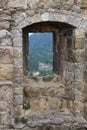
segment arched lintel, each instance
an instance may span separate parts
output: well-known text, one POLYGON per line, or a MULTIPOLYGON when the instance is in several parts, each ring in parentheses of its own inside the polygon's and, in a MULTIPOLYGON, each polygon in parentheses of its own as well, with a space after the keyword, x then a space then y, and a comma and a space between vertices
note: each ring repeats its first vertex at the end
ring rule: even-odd
POLYGON ((36 14, 33 16, 31 17, 33 18, 27 17, 20 22, 17 26, 17 28, 22 29, 26 27, 35 23, 46 22, 57 22, 67 24, 73 27, 79 28, 81 20, 81 18, 76 17, 72 15, 67 15, 55 13, 51 12, 53 13, 49 12, 51 13, 48 12, 41 14, 36 14))

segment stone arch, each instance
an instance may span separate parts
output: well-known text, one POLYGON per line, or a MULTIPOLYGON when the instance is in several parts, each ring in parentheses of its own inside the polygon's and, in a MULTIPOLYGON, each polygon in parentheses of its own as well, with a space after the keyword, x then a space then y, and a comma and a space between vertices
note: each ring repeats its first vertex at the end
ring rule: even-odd
POLYGON ((21 29, 32 24, 40 22, 48 22, 46 21, 55 22, 59 22, 66 23, 78 28, 81 27, 81 22, 82 18, 81 17, 77 17, 76 15, 76 17, 73 15, 72 14, 68 15, 68 11, 65 12, 67 12, 66 15, 64 14, 53 12, 46 12, 42 14, 39 13, 34 15, 34 16, 31 17, 33 18, 27 17, 21 20, 23 21, 19 22, 19 25, 18 23, 17 28, 21 29))

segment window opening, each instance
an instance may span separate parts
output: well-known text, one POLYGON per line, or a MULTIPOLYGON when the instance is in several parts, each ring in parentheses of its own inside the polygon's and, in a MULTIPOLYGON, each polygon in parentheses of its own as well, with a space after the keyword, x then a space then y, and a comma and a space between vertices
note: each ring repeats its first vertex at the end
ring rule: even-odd
POLYGON ((53 75, 53 33, 51 32, 29 32, 28 35, 28 44, 29 42, 28 51, 28 62, 29 76, 42 76, 53 75))

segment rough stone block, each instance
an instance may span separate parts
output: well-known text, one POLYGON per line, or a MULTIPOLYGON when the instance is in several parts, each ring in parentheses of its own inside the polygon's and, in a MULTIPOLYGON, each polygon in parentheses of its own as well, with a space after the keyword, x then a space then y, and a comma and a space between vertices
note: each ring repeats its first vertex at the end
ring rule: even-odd
MULTIPOLYGON (((32 22, 34 23, 35 20, 37 24, 40 20, 41 22, 41 18, 40 14, 37 14, 33 16, 32 22)), ((27 21, 26 22, 27 24, 27 21)), ((30 22, 30 24, 31 24, 31 23, 30 22)))
POLYGON ((11 64, 13 61, 13 48, 11 47, 0 47, 0 63, 11 64))
POLYGON ((23 95, 23 88, 21 87, 16 87, 15 90, 15 94, 19 95, 23 95))
POLYGON ((47 94, 46 90, 44 89, 34 88, 30 88, 26 87, 25 89, 24 87, 24 93, 25 97, 32 98, 37 98, 41 96, 46 96, 47 94))
POLYGON ((75 91, 75 100, 78 101, 82 101, 83 99, 83 94, 82 96, 83 93, 79 91, 75 91))
POLYGON ((0 28, 9 30, 10 28, 10 22, 6 21, 0 21, 0 28))
POLYGON ((75 32, 75 37, 78 38, 84 38, 85 36, 85 31, 82 29, 76 29, 75 32))
POLYGON ((22 30, 14 29, 10 31, 12 32, 11 33, 13 37, 13 38, 17 38, 22 37, 22 30))
POLYGON ((65 89, 63 84, 61 84, 57 87, 49 88, 47 94, 48 96, 49 94, 49 97, 53 98, 57 96, 60 97, 65 94, 65 89))
POLYGON ((13 45, 16 47, 22 47, 22 38, 14 38, 13 41, 13 45))
POLYGON ((1 82, 3 80, 12 80, 13 78, 13 65, 11 64, 0 64, 0 78, 1 82))
POLYGON ((76 65, 75 66, 75 80, 76 82, 81 81, 83 81, 84 78, 83 73, 83 66, 84 68, 83 64, 78 64, 76 65))
POLYGON ((14 104, 17 105, 23 105, 23 95, 15 95, 14 104))
POLYGON ((67 18, 67 22, 71 24, 73 24, 75 21, 76 20, 74 16, 68 15, 67 18))
POLYGON ((14 92, 13 84, 10 84, 10 83, 9 84, 6 83, 6 84, 4 84, 5 82, 3 84, 0 84, 0 101, 2 102, 3 101, 3 103, 6 103, 8 107, 10 102, 12 102, 13 99, 13 92, 14 92), (8 102, 9 102, 9 103, 8 102), (7 103, 8 103, 8 104, 7 103))
POLYGON ((18 105, 20 106, 16 106, 15 109, 15 115, 18 117, 24 115, 23 105, 18 105))
POLYGON ((1 38, 0 41, 0 45, 3 46, 12 46, 12 39, 11 38, 6 36, 6 37, 1 38))
POLYGON ((8 3, 8 7, 26 7, 26 0, 17 0, 13 1, 15 0, 10 0, 8 3))
POLYGON ((0 30, 0 38, 7 37, 5 36, 10 36, 11 38, 11 33, 4 29, 2 30, 0 30))
POLYGON ((76 90, 81 92, 85 91, 84 90, 85 83, 83 82, 73 82, 73 84, 76 90))
POLYGON ((75 41, 75 48, 78 49, 83 49, 84 47, 84 39, 82 38, 76 38, 75 41))
MULTIPOLYGON (((37 100, 31 100, 30 105, 30 109, 33 110, 39 110, 39 101, 37 100)), ((44 106, 46 107, 45 104, 44 106)))
POLYGON ((21 58, 16 58, 18 59, 14 58, 14 68, 17 69, 22 69, 23 67, 23 59, 21 58))
POLYGON ((84 104, 79 101, 74 101, 74 106, 75 110, 79 110, 81 113, 83 110, 84 104))
POLYGON ((12 36, 10 32, 4 29, 0 31, 0 45, 3 46, 11 46, 12 44, 12 36))
POLYGON ((84 63, 85 57, 85 53, 84 49, 80 50, 76 50, 74 54, 75 54, 76 61, 82 63, 84 63))
POLYGON ((7 102, 3 101, 0 101, 0 112, 8 112, 9 111, 8 107, 9 109, 8 105, 9 106, 7 102))
POLYGON ((45 13, 41 15, 41 20, 44 21, 48 21, 49 19, 49 13, 45 13))
POLYGON ((19 77, 17 78, 18 77, 14 78, 14 81, 15 87, 19 87, 17 86, 22 87, 24 87, 22 85, 23 81, 23 77, 19 77))
POLYGON ((39 0, 35 0, 35 1, 32 0, 28 0, 28 4, 32 10, 33 9, 37 7, 35 6, 38 5, 39 0))
POLYGON ((0 124, 6 126, 4 125, 9 125, 10 123, 9 117, 9 113, 5 112, 0 112, 0 124))
POLYGON ((42 110, 46 110, 48 107, 46 99, 42 98, 39 100, 39 109, 42 110))
POLYGON ((48 98, 48 102, 49 110, 57 110, 61 108, 61 101, 59 99, 55 98, 48 98))
POLYGON ((83 8, 87 9, 87 1, 86 0, 82 0, 81 8, 83 8))
POLYGON ((70 82, 70 83, 74 81, 74 74, 75 73, 71 72, 66 71, 65 73, 66 73, 65 77, 65 81, 70 82))
POLYGON ((66 20, 65 19, 64 15, 65 16, 64 14, 63 17, 62 16, 60 17, 60 14, 56 13, 51 13, 49 14, 50 20, 53 20, 53 18, 55 22, 56 21, 60 20, 60 18, 62 17, 62 19, 66 20))
POLYGON ((19 77, 23 76, 23 69, 19 69, 15 68, 14 71, 14 77, 19 77))
POLYGON ((14 47, 13 50, 15 59, 16 58, 22 58, 23 56, 23 52, 22 47, 14 47))

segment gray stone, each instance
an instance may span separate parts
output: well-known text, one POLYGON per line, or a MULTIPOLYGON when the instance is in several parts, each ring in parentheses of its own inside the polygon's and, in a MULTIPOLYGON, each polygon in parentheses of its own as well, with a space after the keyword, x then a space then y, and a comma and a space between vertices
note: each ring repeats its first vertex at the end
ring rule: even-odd
POLYGON ((50 120, 48 119, 45 119, 41 120, 32 122, 28 122, 28 126, 31 127, 39 127, 44 125, 49 124, 50 120))
POLYGON ((2 112, 6 112, 7 111, 8 113, 9 110, 8 103, 4 101, 0 101, 0 111, 2 112))
POLYGON ((22 69, 23 67, 23 59, 19 58, 15 59, 14 60, 14 68, 17 69, 22 69))
POLYGON ((13 42, 14 47, 22 47, 22 38, 15 38, 14 37, 13 42))
POLYGON ((26 0, 19 0, 13 1, 15 0, 10 0, 8 3, 8 7, 12 7, 15 8, 20 7, 24 7, 25 9, 26 5, 26 0))
POLYGON ((75 64, 75 81, 83 81, 83 69, 84 65, 80 63, 76 63, 78 64, 75 64))
POLYGON ((21 86, 22 88, 23 78, 24 77, 19 77, 17 78, 18 77, 14 78, 14 84, 18 86, 21 86))
POLYGON ((81 13, 81 10, 79 6, 75 5, 72 6, 72 11, 77 11, 75 12, 81 13))
POLYGON ((15 125, 16 130, 17 129, 21 129, 25 127, 25 124, 19 123, 15 125))
POLYGON ((20 105, 23 104, 23 95, 15 95, 14 103, 15 102, 14 104, 16 105, 20 105))
POLYGON ((2 38, 6 36, 11 36, 11 33, 6 30, 4 30, 4 29, 0 31, 0 38, 2 38))
POLYGON ((49 13, 45 13, 41 15, 41 20, 44 21, 48 21, 49 19, 49 13))
POLYGON ((56 125, 60 125, 63 124, 64 120, 61 118, 56 118, 52 120, 51 119, 50 124, 56 125))
POLYGON ((1 38, 0 41, 0 45, 3 46, 12 46, 13 42, 12 44, 12 38, 6 36, 6 37, 1 38))

